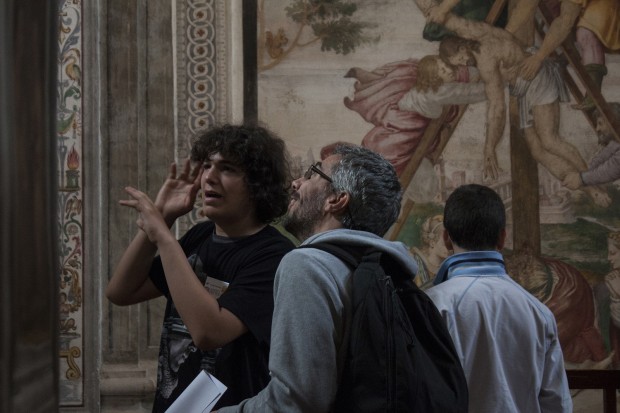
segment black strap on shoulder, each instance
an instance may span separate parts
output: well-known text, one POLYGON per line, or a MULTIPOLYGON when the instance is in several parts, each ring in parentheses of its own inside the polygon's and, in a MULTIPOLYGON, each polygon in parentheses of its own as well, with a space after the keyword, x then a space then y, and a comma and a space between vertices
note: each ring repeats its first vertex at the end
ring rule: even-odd
POLYGON ((379 262, 384 270, 385 273, 391 276, 397 285, 404 281, 409 280, 406 276, 407 272, 402 270, 399 263, 387 254, 384 254, 376 248, 371 246, 357 246, 355 245, 326 242, 318 242, 300 246, 299 248, 315 248, 330 253, 344 262, 352 269, 356 269, 365 258, 370 262, 379 262))
POLYGON ((352 268, 356 268, 362 260, 367 251, 367 247, 363 247, 348 245, 336 244, 328 242, 319 242, 300 246, 299 248, 315 248, 329 253, 335 256, 352 268))

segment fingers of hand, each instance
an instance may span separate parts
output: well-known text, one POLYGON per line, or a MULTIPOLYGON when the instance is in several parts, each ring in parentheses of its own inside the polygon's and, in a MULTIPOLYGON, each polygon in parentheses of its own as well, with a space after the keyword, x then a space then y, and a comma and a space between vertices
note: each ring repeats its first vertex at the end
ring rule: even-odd
POLYGON ((120 205, 129 207, 138 209, 137 208, 139 204, 140 203, 136 200, 120 200, 119 203, 120 205))
POLYGON ((195 186, 199 188, 200 186, 202 174, 204 170, 203 166, 202 165, 198 165, 192 173, 193 180, 194 186, 195 186))
POLYGON ((191 163, 189 158, 187 158, 184 162, 183 167, 183 171, 179 178, 187 179, 187 178, 190 174, 191 167, 191 163))
POLYGON ((147 195, 143 192, 133 187, 129 186, 127 186, 126 188, 125 186, 125 191, 129 194, 134 198, 137 198, 142 197, 147 195))
POLYGON ((138 201, 145 200, 150 200, 148 196, 143 192, 139 190, 129 186, 125 188, 125 191, 133 198, 138 201))
POLYGON ((136 189, 131 187, 126 187, 125 190, 133 199, 125 200, 120 200, 119 203, 124 206, 131 207, 135 209, 139 212, 147 212, 152 209, 156 209, 153 203, 147 194, 136 189))
POLYGON ((126 187, 125 190, 133 199, 125 200, 120 200, 119 203, 120 204, 124 206, 132 207, 133 208, 137 208, 139 203, 139 199, 142 193, 134 188, 130 187, 126 187))
POLYGON ((203 170, 203 164, 201 163, 197 163, 192 167, 191 171, 191 173, 190 175, 193 180, 197 179, 201 174, 203 170))

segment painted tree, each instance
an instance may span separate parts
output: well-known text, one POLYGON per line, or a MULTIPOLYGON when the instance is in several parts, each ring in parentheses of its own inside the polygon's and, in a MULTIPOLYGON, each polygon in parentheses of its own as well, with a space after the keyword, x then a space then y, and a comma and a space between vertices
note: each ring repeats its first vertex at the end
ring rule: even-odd
POLYGON ((358 9, 357 3, 351 1, 335 0, 293 0, 285 9, 287 16, 294 22, 294 27, 289 34, 284 28, 279 28, 275 31, 265 29, 264 0, 260 0, 258 12, 258 60, 259 71, 267 70, 276 66, 294 50, 302 48, 319 43, 322 51, 345 55, 354 52, 356 48, 364 44, 375 43, 379 41, 379 36, 373 36, 367 32, 377 25, 369 22, 356 21, 353 16, 358 9))

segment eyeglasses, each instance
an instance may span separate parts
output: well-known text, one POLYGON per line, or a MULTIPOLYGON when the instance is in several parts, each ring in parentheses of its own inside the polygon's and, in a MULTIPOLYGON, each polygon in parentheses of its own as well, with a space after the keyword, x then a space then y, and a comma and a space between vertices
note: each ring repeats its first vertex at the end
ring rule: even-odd
MULTIPOLYGON (((333 183, 332 178, 325 174, 319 167, 321 166, 321 162, 317 162, 314 164, 312 164, 304 174, 303 177, 307 180, 311 179, 312 175, 316 173, 321 177, 331 183, 333 183)), ((352 215, 350 209, 347 209, 347 213, 351 222, 351 225, 353 229, 355 226, 352 215)))
POLYGON ((304 174, 303 177, 307 180, 311 179, 313 173, 316 173, 324 179, 331 183, 333 183, 332 179, 327 175, 320 169, 318 168, 321 166, 321 162, 317 162, 314 164, 312 164, 304 174))

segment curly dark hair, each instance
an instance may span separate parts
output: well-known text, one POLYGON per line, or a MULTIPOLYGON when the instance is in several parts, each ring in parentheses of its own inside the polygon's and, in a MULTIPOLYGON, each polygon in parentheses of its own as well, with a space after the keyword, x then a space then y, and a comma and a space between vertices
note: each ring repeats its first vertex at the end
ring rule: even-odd
POLYGON ((203 162, 218 153, 227 160, 240 167, 245 173, 244 179, 254 205, 257 219, 264 224, 272 222, 285 213, 289 202, 291 178, 289 158, 284 141, 274 133, 263 126, 251 124, 237 125, 225 124, 213 127, 201 134, 194 140, 191 151, 191 157, 193 161, 203 162))

